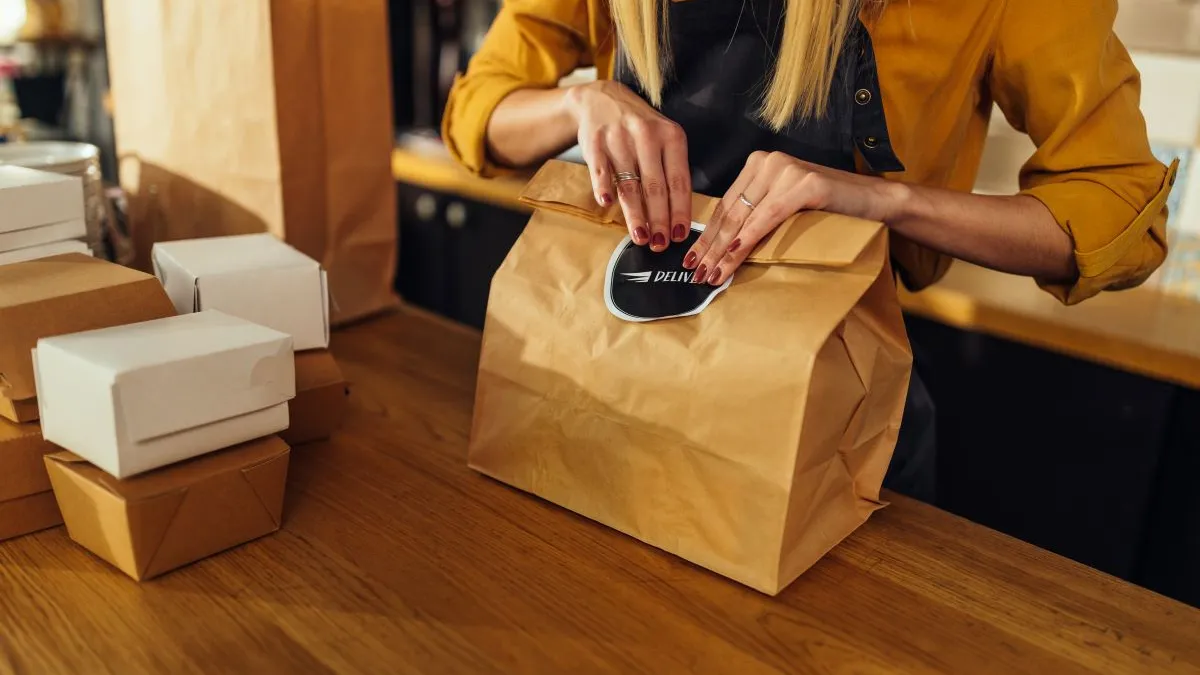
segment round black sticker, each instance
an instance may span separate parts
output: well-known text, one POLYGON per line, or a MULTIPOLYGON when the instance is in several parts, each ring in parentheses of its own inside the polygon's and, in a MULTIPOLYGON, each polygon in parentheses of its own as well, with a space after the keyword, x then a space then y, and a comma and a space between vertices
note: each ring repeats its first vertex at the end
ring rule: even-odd
POLYGON ((604 289, 606 304, 611 313, 623 320, 641 322, 695 315, 707 307, 714 297, 730 286, 732 275, 719 287, 692 282, 693 271, 683 268, 682 260, 701 234, 703 227, 693 223, 689 236, 684 242, 672 243, 666 251, 659 253, 652 252, 648 247, 634 245, 627 235, 616 248, 609 262, 604 289))

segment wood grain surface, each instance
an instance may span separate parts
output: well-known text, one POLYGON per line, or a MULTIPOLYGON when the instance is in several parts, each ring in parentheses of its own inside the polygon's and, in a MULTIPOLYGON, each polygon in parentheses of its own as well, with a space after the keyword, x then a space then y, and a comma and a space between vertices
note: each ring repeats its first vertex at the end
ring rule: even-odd
MULTIPOLYGON (((901 305, 908 312, 961 329, 981 332, 1161 380, 1200 390, 1200 301, 1169 295, 1152 286, 1101 295, 1077 306, 1067 307, 1036 287, 1032 280, 957 262, 944 280, 919 293, 900 292, 901 305)), ((400 148, 393 152, 393 175, 398 181, 484 201, 522 212, 530 208, 517 200, 527 180, 519 175, 490 180, 474 176, 453 163, 443 150, 428 145, 419 150, 400 148)))
POLYGON ((1109 673, 1200 672, 1200 612, 924 505, 899 497, 776 599, 763 596, 577 516, 470 472, 464 464, 479 338, 473 332, 407 311, 336 333, 333 348, 353 386, 350 418, 333 440, 294 451, 281 532, 140 585, 74 545, 61 528, 0 544, 0 673, 674 673, 1109 673))

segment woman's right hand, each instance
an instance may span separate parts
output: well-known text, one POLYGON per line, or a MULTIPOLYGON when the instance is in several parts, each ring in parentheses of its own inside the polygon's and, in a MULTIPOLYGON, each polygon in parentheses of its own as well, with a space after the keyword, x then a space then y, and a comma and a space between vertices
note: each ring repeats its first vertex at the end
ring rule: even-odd
POLYGON ((666 250, 670 241, 684 241, 689 234, 691 219, 691 186, 686 137, 679 125, 665 117, 624 85, 613 81, 598 81, 570 88, 566 101, 567 107, 578 126, 578 142, 588 166, 596 200, 603 206, 610 205, 615 197, 620 202, 631 238, 639 246, 648 244, 654 252, 666 250), (640 180, 615 180, 616 174, 627 173, 639 176, 640 180))

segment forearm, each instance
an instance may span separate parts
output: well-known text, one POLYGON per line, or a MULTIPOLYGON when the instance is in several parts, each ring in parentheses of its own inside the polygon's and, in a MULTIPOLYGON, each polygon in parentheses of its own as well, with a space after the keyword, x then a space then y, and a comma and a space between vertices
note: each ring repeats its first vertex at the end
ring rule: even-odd
POLYGON ((969 262, 1001 271, 1051 281, 1070 281, 1078 275, 1072 241, 1041 202, 1030 196, 986 196, 918 186, 890 184, 888 188, 897 194, 890 200, 898 206, 885 218, 889 227, 899 234, 919 244, 969 262))
POLYGON ((511 167, 522 167, 532 165, 557 155, 576 144, 577 123, 568 110, 567 99, 569 88, 523 89, 515 91, 504 98, 491 114, 486 131, 486 143, 489 154, 496 163, 511 167))

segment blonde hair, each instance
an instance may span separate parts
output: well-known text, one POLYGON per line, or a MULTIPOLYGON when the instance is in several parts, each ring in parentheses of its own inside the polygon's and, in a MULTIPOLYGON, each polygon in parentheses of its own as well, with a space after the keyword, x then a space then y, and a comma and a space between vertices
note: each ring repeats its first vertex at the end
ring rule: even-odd
MULTIPOLYGON (((771 79, 763 97, 760 116, 773 129, 780 130, 796 119, 804 120, 819 116, 825 111, 838 58, 858 12, 862 0, 785 0, 782 38, 771 79)), ((652 103, 661 107, 665 73, 670 63, 667 24, 667 14, 671 0, 609 0, 611 14, 615 24, 622 54, 652 103)), ((716 2, 750 2, 754 0, 708 0, 716 2)))

